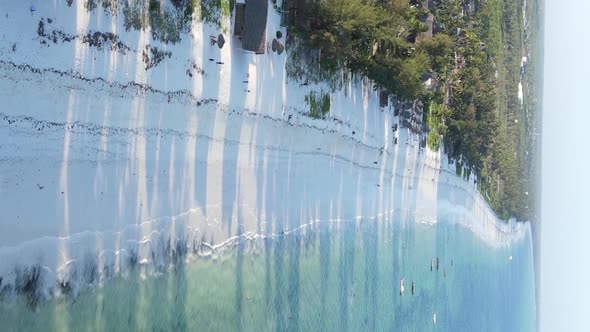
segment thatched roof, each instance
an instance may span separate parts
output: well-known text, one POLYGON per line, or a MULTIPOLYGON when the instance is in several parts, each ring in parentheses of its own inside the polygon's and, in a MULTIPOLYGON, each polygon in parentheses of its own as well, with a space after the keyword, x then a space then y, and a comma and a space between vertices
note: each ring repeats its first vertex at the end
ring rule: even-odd
POLYGON ((266 38, 266 28, 268 5, 268 0, 246 0, 244 16, 244 23, 242 35, 242 49, 254 52, 257 54, 262 54, 265 52, 266 38))
POLYGON ((241 37, 243 31, 244 25, 244 23, 245 3, 236 3, 235 5, 235 9, 234 30, 234 35, 240 37, 241 37))
POLYGON ((425 73, 420 76, 420 81, 424 82, 427 81, 427 80, 432 78, 434 76, 430 73, 425 73))

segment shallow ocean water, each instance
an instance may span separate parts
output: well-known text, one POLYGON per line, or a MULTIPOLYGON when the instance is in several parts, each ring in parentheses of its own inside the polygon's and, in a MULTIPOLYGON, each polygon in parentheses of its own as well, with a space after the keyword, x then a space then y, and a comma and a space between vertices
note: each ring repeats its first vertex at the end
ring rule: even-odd
POLYGON ((76 298, 59 298, 52 302, 45 302, 33 311, 23 303, 3 304, 0 310, 3 331, 32 330, 82 331, 88 330, 293 331, 323 331, 328 330, 351 331, 531 331, 535 329, 533 269, 529 235, 509 246, 490 246, 461 225, 451 222, 453 215, 440 217, 437 224, 366 221, 321 222, 306 231, 252 240, 243 239, 215 259, 194 257, 185 262, 173 264, 163 273, 146 273, 140 266, 97 287, 84 289, 76 298), (400 278, 406 279, 405 294, 400 296, 400 278), (411 281, 416 283, 416 294, 411 294, 411 281), (435 264, 438 257, 440 262, 438 271, 435 264), (437 323, 432 322, 436 313, 437 323))

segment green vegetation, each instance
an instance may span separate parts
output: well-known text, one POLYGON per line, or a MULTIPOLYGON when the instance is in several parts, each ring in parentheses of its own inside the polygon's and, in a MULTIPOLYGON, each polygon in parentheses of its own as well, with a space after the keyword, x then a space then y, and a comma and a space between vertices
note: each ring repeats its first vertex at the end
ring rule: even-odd
POLYGON ((329 68, 320 65, 317 54, 314 50, 307 48, 302 44, 295 41, 291 38, 287 37, 285 46, 289 51, 288 55, 289 57, 286 63, 286 73, 289 78, 300 81, 313 82, 325 82, 334 90, 343 87, 346 80, 352 78, 354 73, 338 71, 337 69, 329 68))
POLYGON ((321 119, 325 118, 330 111, 330 98, 329 94, 319 93, 317 97, 315 92, 311 92, 304 97, 306 102, 310 107, 309 116, 315 119, 321 119))
POLYGON ((523 1, 496 1, 490 1, 490 26, 500 26, 501 33, 495 36, 495 48, 491 50, 496 57, 498 65, 497 92, 498 128, 491 149, 490 161, 486 166, 483 180, 480 184, 480 189, 487 192, 492 206, 504 217, 510 215, 525 219, 530 218, 534 208, 533 195, 528 196, 527 192, 534 192, 534 168, 536 155, 537 107, 535 103, 537 94, 535 69, 531 66, 537 58, 537 48, 540 41, 536 37, 538 13, 533 14, 529 11, 538 9, 539 2, 528 0, 527 7, 528 27, 525 31, 522 17, 523 1), (521 58, 530 51, 533 59, 528 59, 526 74, 521 76, 521 58), (525 95, 522 106, 518 96, 518 85, 521 78, 525 95), (527 41, 525 32, 530 35, 527 41))
POLYGON ((431 103, 429 109, 427 119, 427 124, 430 129, 427 135, 427 143, 430 149, 434 151, 438 151, 440 147, 441 141, 441 135, 445 135, 447 129, 446 125, 442 121, 444 113, 444 105, 437 103, 431 103))
POLYGON ((308 9, 307 14, 309 25, 295 27, 294 32, 304 43, 307 48, 321 49, 321 67, 328 72, 334 72, 342 68, 347 72, 365 75, 373 79, 381 86, 403 98, 408 99, 419 97, 423 91, 419 77, 430 69, 430 60, 427 53, 406 41, 413 38, 426 28, 418 19, 424 12, 410 7, 407 1, 397 0, 383 4, 360 0, 327 0, 312 3, 308 9))
POLYGON ((542 75, 543 51, 542 39, 543 29, 543 0, 538 0, 533 2, 529 0, 529 4, 526 9, 526 16, 528 28, 525 34, 525 45, 529 45, 528 49, 531 53, 532 57, 527 57, 527 68, 523 80, 524 104, 524 113, 525 119, 522 123, 525 134, 525 147, 524 162, 527 175, 527 180, 532 189, 527 196, 531 213, 534 218, 539 211, 535 203, 540 201, 540 169, 540 141, 539 136, 541 128, 542 114, 541 110, 542 104, 542 85, 543 79, 542 75))
MULTIPOLYGON (((527 47, 523 39, 522 0, 489 0, 477 2, 477 10, 470 16, 463 16, 462 21, 449 18, 449 13, 456 13, 456 4, 448 4, 437 7, 437 18, 444 20, 454 29, 461 28, 461 32, 454 37, 454 50, 458 55, 454 72, 448 83, 450 97, 446 106, 450 112, 444 114, 444 122, 449 126, 444 139, 445 150, 452 158, 464 161, 467 171, 474 171, 480 180, 478 186, 500 217, 506 219, 512 216, 521 219, 529 219, 533 204, 525 193, 531 191, 531 178, 526 167, 532 160, 531 140, 527 144, 527 137, 533 137, 536 126, 531 120, 526 124, 526 117, 534 117, 535 110, 522 105, 517 95, 521 72, 520 61, 527 47)), ((529 97, 535 93, 534 88, 525 92, 529 97)), ((537 2, 530 0, 529 7, 535 6, 537 2)), ((530 40, 534 45, 537 40, 530 40)))
POLYGON ((451 67, 452 61, 452 55, 453 39, 444 33, 434 34, 432 38, 423 40, 419 44, 420 48, 428 54, 431 60, 431 65, 432 71, 445 75, 451 67))
POLYGON ((471 2, 476 6, 470 7, 470 1, 434 1, 435 6, 429 10, 422 8, 422 1, 410 0, 369 1, 365 0, 327 0, 313 2, 306 12, 306 23, 291 27, 298 41, 308 50, 315 50, 317 63, 305 69, 298 69, 310 52, 303 52, 294 47, 292 66, 287 68, 288 74, 297 79, 316 80, 326 79, 333 83, 355 75, 363 75, 374 81, 376 86, 392 93, 400 100, 422 100, 429 110, 424 114, 430 130, 425 139, 431 149, 437 150, 442 146, 449 157, 457 162, 457 173, 468 178, 473 171, 480 180, 477 185, 501 218, 515 217, 522 220, 530 218, 532 202, 525 193, 531 191, 531 170, 533 166, 537 103, 535 81, 540 77, 529 69, 523 80, 524 106, 518 98, 518 86, 521 79, 521 57, 533 48, 533 59, 538 42, 536 35, 539 0, 529 0, 526 10, 529 23, 526 36, 522 13, 524 7, 523 0, 492 0, 471 2), (427 73, 438 82, 432 89, 426 90, 420 78, 427 73), (435 33, 430 37, 429 17, 434 19, 435 33))
POLYGON ((150 0, 149 3, 149 11, 159 11, 160 9, 160 2, 157 0, 150 0))
POLYGON ((222 18, 230 16, 230 9, 233 4, 228 0, 172 0, 168 1, 158 0, 141 0, 129 2, 125 0, 86 0, 85 7, 89 12, 101 5, 107 14, 113 15, 117 15, 120 7, 124 20, 124 25, 126 29, 143 30, 149 27, 153 38, 164 43, 177 43, 181 41, 181 34, 189 32, 191 24, 193 20, 202 21, 222 27, 222 18))

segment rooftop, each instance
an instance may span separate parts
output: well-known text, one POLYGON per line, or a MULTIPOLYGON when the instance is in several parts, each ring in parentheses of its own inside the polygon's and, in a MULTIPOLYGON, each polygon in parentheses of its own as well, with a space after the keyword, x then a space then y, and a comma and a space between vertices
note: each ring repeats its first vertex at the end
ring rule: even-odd
POLYGON ((246 0, 244 15, 244 21, 242 35, 242 49, 254 52, 257 54, 261 54, 265 53, 266 39, 266 29, 268 5, 268 0, 246 0))

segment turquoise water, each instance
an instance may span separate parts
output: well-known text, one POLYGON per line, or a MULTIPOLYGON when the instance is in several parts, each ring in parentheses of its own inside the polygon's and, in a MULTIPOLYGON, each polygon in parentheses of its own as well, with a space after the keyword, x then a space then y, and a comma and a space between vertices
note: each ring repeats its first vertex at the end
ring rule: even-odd
POLYGON ((321 331, 328 330, 351 331, 532 331, 535 327, 532 252, 528 238, 509 247, 495 248, 486 244, 462 226, 441 220, 434 226, 409 223, 352 222, 320 223, 305 232, 254 240, 242 240, 219 259, 195 258, 169 267, 168 271, 159 274, 145 273, 139 268, 107 282, 101 287, 83 290, 75 299, 59 299, 52 303, 43 303, 34 311, 20 303, 0 306, 0 319, 3 331, 30 330, 58 330, 62 331, 99 330, 277 331, 321 331), (405 293, 400 297, 399 286, 402 276, 406 281, 405 293), (411 280, 416 282, 416 295, 411 294, 411 280), (429 268, 433 257, 434 263, 433 271, 429 268), (441 262, 436 270, 436 257, 441 262), (432 323, 436 312, 437 324, 432 323))

